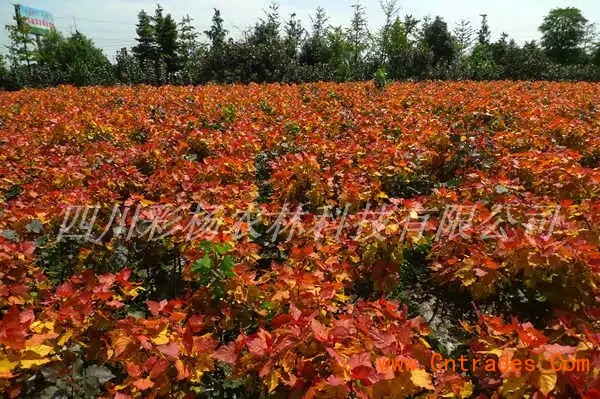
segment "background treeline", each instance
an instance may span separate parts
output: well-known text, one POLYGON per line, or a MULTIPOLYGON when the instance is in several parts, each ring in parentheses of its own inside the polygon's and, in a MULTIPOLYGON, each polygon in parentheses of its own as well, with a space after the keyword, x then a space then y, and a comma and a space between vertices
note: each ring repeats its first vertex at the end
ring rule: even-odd
POLYGON ((360 3, 354 4, 352 18, 345 27, 329 25, 326 11, 322 7, 315 10, 307 27, 293 14, 284 19, 280 16, 277 4, 272 4, 261 18, 239 38, 233 39, 224 27, 224 21, 219 10, 215 9, 210 28, 202 33, 196 30, 191 17, 187 16, 178 22, 159 6, 150 14, 143 10, 138 15, 136 46, 119 50, 113 65, 89 38, 78 32, 67 37, 55 31, 38 38, 30 34, 26 25, 16 23, 7 27, 11 41, 5 60, 0 58, 0 86, 9 89, 50 86, 59 84, 98 85, 121 83, 184 84, 251 82, 288 82, 374 80, 383 85, 387 80, 454 79, 490 80, 501 79, 544 80, 600 80, 600 48, 594 27, 577 8, 552 9, 540 26, 542 40, 519 44, 504 32, 497 41, 491 41, 491 31, 485 15, 475 25, 464 19, 451 29, 442 17, 417 19, 409 15, 401 17, 396 0, 383 0, 381 6, 385 16, 385 24, 377 32, 369 31, 365 10, 360 3))

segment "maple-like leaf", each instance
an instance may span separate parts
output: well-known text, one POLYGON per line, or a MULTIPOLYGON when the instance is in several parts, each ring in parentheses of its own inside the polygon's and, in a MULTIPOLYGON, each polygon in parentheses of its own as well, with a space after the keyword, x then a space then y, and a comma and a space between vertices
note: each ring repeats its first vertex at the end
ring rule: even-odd
POLYGON ((230 364, 235 364, 238 358, 238 354, 236 350, 236 346, 235 342, 231 342, 227 344, 220 347, 212 356, 216 360, 222 361, 222 362, 230 364))
POLYGON ((143 378, 145 379, 140 379, 136 380, 133 382, 133 386, 134 386, 141 391, 144 391, 149 389, 153 387, 154 386, 154 382, 149 379, 143 378))

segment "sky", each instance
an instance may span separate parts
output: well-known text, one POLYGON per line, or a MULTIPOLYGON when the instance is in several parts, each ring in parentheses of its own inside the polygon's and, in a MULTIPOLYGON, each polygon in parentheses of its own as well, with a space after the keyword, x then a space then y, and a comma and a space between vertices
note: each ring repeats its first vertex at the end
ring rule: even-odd
MULTIPOLYGON (((118 49, 124 46, 129 47, 135 45, 135 27, 137 14, 142 8, 153 14, 157 1, 137 0, 104 0, 100 1, 84 0, 0 0, 0 53, 6 53, 8 37, 5 25, 10 23, 14 13, 13 2, 47 11, 53 14, 57 29, 66 34, 73 32, 75 28, 92 39, 112 61, 118 49)), ((506 32, 519 43, 540 38, 538 27, 550 9, 558 7, 578 7, 589 21, 600 25, 600 0, 502 0, 498 1, 468 0, 399 0, 400 15, 409 14, 417 18, 442 16, 451 30, 462 19, 470 20, 473 27, 479 27, 480 14, 487 14, 493 39, 499 37, 502 32, 506 32)), ((194 26, 201 32, 210 26, 213 8, 219 8, 225 21, 225 26, 233 37, 237 37, 263 15, 270 2, 269 0, 160 0, 161 6, 179 20, 188 13, 194 20, 194 26)), ((329 17, 329 23, 334 26, 347 26, 352 12, 351 6, 356 0, 329 1, 317 0, 280 0, 280 16, 285 20, 294 11, 307 29, 310 24, 310 16, 319 5, 325 8, 329 17)), ((380 28, 384 19, 378 0, 361 0, 366 10, 370 29, 374 31, 380 28)))

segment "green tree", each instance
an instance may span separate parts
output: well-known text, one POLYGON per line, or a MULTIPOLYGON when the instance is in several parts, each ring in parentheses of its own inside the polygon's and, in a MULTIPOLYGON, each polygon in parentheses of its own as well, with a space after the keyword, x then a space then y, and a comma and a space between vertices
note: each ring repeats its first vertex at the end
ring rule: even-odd
POLYGON ((347 31, 348 40, 351 47, 353 68, 357 69, 361 60, 362 55, 367 47, 367 40, 369 36, 367 25, 366 13, 364 8, 358 1, 352 5, 353 13, 350 25, 347 31))
POLYGON ((415 18, 411 15, 405 15, 404 20, 404 25, 406 32, 407 36, 413 40, 417 40, 418 30, 419 20, 415 18))
POLYGON ((212 24, 209 30, 203 32, 209 37, 211 50, 216 49, 222 48, 225 44, 226 39, 228 31, 223 26, 224 21, 221 15, 220 10, 215 8, 214 13, 212 19, 212 24))
POLYGON ((68 38, 60 52, 58 61, 61 69, 68 71, 68 78, 70 83, 80 86, 104 84, 110 84, 114 83, 114 77, 112 73, 112 67, 109 61, 100 49, 95 46, 91 39, 90 39, 78 31, 68 38))
POLYGON ((597 66, 600 66, 600 44, 598 44, 597 43, 596 48, 593 53, 591 59, 592 63, 597 66))
POLYGON ((166 65, 167 79, 171 81, 174 75, 179 69, 177 53, 178 55, 178 36, 177 25, 170 13, 163 17, 163 10, 160 5, 158 5, 153 18, 156 42, 160 57, 160 61, 166 65))
POLYGON ((432 23, 427 25, 424 31, 424 38, 427 45, 433 54, 433 66, 437 65, 441 62, 451 63, 454 58, 455 51, 452 40, 452 37, 449 32, 446 22, 444 22, 442 18, 438 16, 432 23))
POLYGON ((138 15, 138 22, 136 26, 136 36, 137 45, 132 48, 132 52, 138 62, 141 73, 140 77, 142 82, 147 83, 157 83, 157 75, 159 50, 155 38, 155 30, 152 22, 152 18, 143 10, 141 10, 138 15))
POLYGON ((328 58, 330 66, 334 72, 336 80, 341 81, 346 81, 350 79, 352 71, 351 66, 351 61, 354 57, 354 52, 355 48, 347 41, 347 36, 341 27, 335 27, 330 29, 327 36, 327 44, 328 58))
POLYGON ((191 84, 197 81, 200 74, 199 68, 206 52, 205 46, 199 42, 199 35, 192 23, 193 19, 187 14, 179 24, 179 29, 178 46, 177 44, 179 65, 181 69, 182 81, 187 84, 191 84))
POLYGON ((226 41, 228 32, 224 27, 224 20, 221 16, 220 10, 215 8, 213 14, 211 27, 203 33, 209 38, 209 46, 207 55, 204 63, 203 74, 203 81, 223 81, 225 77, 226 41))
POLYGON ((550 59, 554 62, 561 64, 574 64, 583 62, 585 58, 585 52, 583 47, 586 37, 588 22, 579 9, 572 7, 566 8, 557 8, 550 11, 539 28, 543 35, 542 40, 542 46, 550 59))
POLYGON ((116 62, 114 68, 116 77, 119 81, 123 83, 130 84, 138 83, 142 80, 141 77, 141 71, 138 63, 134 56, 130 54, 127 48, 121 48, 116 55, 116 62))
POLYGON ((456 45, 457 55, 460 56, 464 55, 467 51, 472 45, 474 40, 475 32, 472 26, 471 27, 471 22, 465 19, 463 19, 457 23, 453 31, 456 45))
POLYGON ((8 46, 8 57, 10 64, 13 69, 23 65, 30 66, 35 56, 35 42, 29 26, 25 23, 25 19, 17 13, 13 16, 14 24, 5 26, 9 33, 9 38, 10 42, 8 46))
POLYGON ((388 73, 388 76, 393 79, 400 79, 406 77, 406 68, 405 66, 407 54, 409 47, 409 42, 404 23, 397 17, 389 27, 382 32, 383 36, 381 44, 385 68, 388 73))
POLYGON ((45 73, 45 84, 52 85, 64 83, 74 84, 79 86, 90 85, 110 84, 114 82, 114 77, 112 67, 109 61, 100 49, 95 46, 91 39, 78 32, 65 39, 59 32, 53 30, 42 36, 38 42, 38 48, 36 52, 36 68, 38 74, 45 73))
POLYGON ((57 64, 62 55, 65 44, 65 39, 62 34, 55 30, 51 30, 38 40, 38 48, 36 54, 36 59, 39 64, 46 65, 50 65, 57 64))
POLYGON ((474 48, 469 58, 470 74, 472 79, 479 80, 487 80, 498 79, 500 76, 499 66, 495 63, 492 51, 489 45, 477 43, 474 48))
POLYGON ((297 18, 294 12, 290 17, 285 26, 285 37, 284 39, 287 56, 292 60, 296 61, 298 57, 301 44, 305 32, 300 20, 297 18))
POLYGON ((329 32, 329 28, 327 24, 328 18, 324 8, 318 7, 315 12, 315 16, 311 16, 312 27, 309 37, 303 42, 300 54, 300 62, 309 66, 313 66, 321 64, 325 64, 328 62, 327 55, 327 37, 329 32))
POLYGON ((243 44, 246 47, 245 52, 249 53, 250 57, 243 65, 242 74, 245 81, 249 80, 261 82, 270 82, 281 81, 284 75, 287 66, 287 62, 285 45, 280 35, 280 28, 281 24, 279 14, 279 7, 277 3, 271 3, 263 18, 255 25, 243 44))
POLYGON ((0 53, 0 89, 5 88, 9 88, 9 72, 6 65, 4 57, 0 53))
POLYGON ((548 68, 549 61, 543 49, 539 47, 535 41, 531 41, 524 44, 521 53, 520 59, 518 63, 519 67, 519 73, 515 78, 522 79, 541 79, 548 68))
POLYGON ((158 50, 156 45, 155 36, 155 31, 153 26, 151 17, 143 10, 138 13, 138 22, 136 26, 136 33, 137 35, 136 40, 138 44, 132 48, 133 53, 140 63, 143 63, 147 61, 156 61, 158 50))
POLYGON ((478 43, 481 45, 489 45, 490 43, 491 33, 487 19, 487 14, 481 14, 481 24, 479 29, 477 33, 478 37, 478 43))

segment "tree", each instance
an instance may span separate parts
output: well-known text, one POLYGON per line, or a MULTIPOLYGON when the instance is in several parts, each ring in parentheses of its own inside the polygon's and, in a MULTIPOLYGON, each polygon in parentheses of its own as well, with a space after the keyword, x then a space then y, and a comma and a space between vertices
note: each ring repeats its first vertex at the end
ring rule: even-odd
POLYGON ((489 45, 477 43, 474 47, 469 57, 469 61, 471 78, 477 80, 489 80, 498 79, 500 74, 498 65, 495 63, 492 52, 489 45))
POLYGON ((383 31, 383 36, 381 46, 384 60, 384 64, 389 77, 393 79, 400 79, 405 77, 405 63, 409 44, 407 35, 404 24, 397 16, 395 20, 388 29, 383 31))
POLYGON ((585 52, 583 48, 584 42, 586 37, 588 22, 579 9, 572 7, 566 8, 557 8, 552 10, 545 18, 543 23, 539 28, 543 35, 542 40, 542 46, 550 59, 555 62, 561 64, 572 64, 581 63, 585 57, 585 52))
POLYGON ((60 84, 67 83, 81 86, 88 85, 109 84, 115 81, 111 64, 102 51, 93 44, 92 40, 78 31, 66 39, 58 31, 50 31, 41 37, 38 43, 38 48, 36 56, 37 63, 36 68, 39 74, 45 74, 46 84, 60 84))
POLYGON ((458 55, 461 56, 472 46, 474 40, 475 32, 471 24, 468 20, 463 19, 457 23, 454 29, 454 34, 457 51, 458 55))
POLYGON ((200 58, 205 54, 205 49, 199 42, 199 35, 192 23, 193 19, 188 15, 185 15, 179 24, 179 33, 177 47, 177 56, 183 77, 183 81, 189 84, 193 83, 196 78, 198 78, 199 72, 197 68, 201 61, 200 58))
POLYGON ((39 65, 52 65, 58 63, 65 44, 65 39, 62 34, 55 30, 51 30, 42 37, 38 42, 38 48, 36 54, 36 59, 39 65))
POLYGON ((155 35, 155 31, 153 26, 151 17, 143 10, 138 13, 138 22, 136 26, 136 33, 137 35, 136 40, 138 44, 132 48, 133 53, 140 63, 143 63, 147 61, 156 61, 158 50, 156 46, 155 35))
POLYGON ((397 0, 380 0, 380 6, 385 17, 385 22, 383 27, 381 30, 379 37, 378 49, 380 53, 379 55, 380 63, 384 64, 387 60, 388 55, 386 53, 386 41, 388 40, 390 31, 395 19, 397 19, 397 13, 399 12, 399 8, 397 5, 397 0))
POLYGON ((138 83, 142 81, 141 76, 141 71, 138 63, 135 57, 128 52, 127 48, 124 47, 119 50, 116 55, 116 63, 114 67, 115 71, 116 78, 122 83, 131 84, 138 83))
POLYGON ((152 20, 154 24, 155 40, 158 51, 158 55, 157 62, 159 67, 164 62, 168 80, 172 79, 174 74, 179 68, 178 64, 177 49, 178 38, 177 25, 171 14, 163 15, 163 8, 158 4, 154 16, 152 20))
POLYGON ((356 69, 361 59, 362 54, 366 48, 366 39, 368 38, 369 34, 367 27, 366 13, 364 8, 358 1, 352 5, 353 13, 350 26, 347 33, 351 47, 353 67, 356 69))
POLYGON ((235 73, 229 78, 234 81, 252 82, 274 82, 283 80, 288 66, 285 44, 280 34, 280 27, 279 6, 275 3, 271 3, 269 7, 265 12, 265 17, 260 19, 246 34, 244 39, 235 44, 235 49, 228 49, 226 60, 230 64, 230 68, 225 68, 235 73))
POLYGON ((347 37, 342 28, 343 27, 335 27, 329 31, 327 38, 328 57, 330 66, 334 72, 336 80, 341 81, 350 80, 352 71, 350 61, 354 56, 354 50, 351 43, 348 42, 347 37))
POLYGON ((320 7, 318 7, 315 12, 315 16, 311 16, 312 28, 310 35, 303 43, 300 53, 300 63, 312 66, 327 63, 327 42, 328 28, 327 24, 328 18, 324 9, 320 7))
POLYGON ((487 14, 481 14, 481 24, 477 34, 478 34, 478 43, 482 45, 489 45, 490 43, 491 33, 487 20, 487 14))
POLYGON ((7 47, 8 49, 8 58, 12 68, 16 68, 24 64, 29 67, 34 58, 34 50, 35 42, 31 34, 31 29, 28 24, 25 23, 25 18, 16 13, 14 17, 14 25, 6 25, 6 29, 8 30, 10 43, 7 47))
POLYGON ((418 20, 411 15, 405 15, 404 20, 404 26, 408 37, 412 37, 413 39, 415 38, 418 31, 419 20, 418 20))
POLYGON ((442 61, 449 63, 454 59, 454 49, 451 36, 448 30, 447 25, 440 16, 435 18, 433 23, 427 25, 424 31, 424 38, 427 45, 433 54, 433 66, 437 65, 442 61))
POLYGON ((209 38, 209 46, 207 55, 204 64, 202 80, 205 81, 223 81, 225 78, 226 41, 228 32, 224 27, 224 20, 221 16, 220 10, 215 8, 213 14, 211 27, 203 32, 209 38))
POLYGON ((209 30, 203 32, 208 36, 210 42, 210 46, 211 50, 222 48, 224 46, 228 32, 223 26, 224 21, 221 15, 220 10, 215 8, 214 13, 212 19, 212 24, 209 30))
POLYGON ((534 40, 529 42, 525 43, 521 51, 520 61, 518 62, 519 68, 519 74, 516 78, 523 79, 541 79, 548 67, 549 62, 547 57, 543 50, 538 45, 534 40))
POLYGON ((305 32, 300 20, 297 18, 294 12, 290 17, 285 26, 285 39, 284 39, 287 55, 292 60, 296 61, 298 56, 298 52, 305 32))
POLYGON ((100 49, 95 46, 91 39, 90 39, 78 31, 68 38, 59 55, 59 64, 61 69, 68 71, 68 78, 70 83, 80 86, 103 84, 111 84, 115 81, 112 72, 112 66, 107 58, 100 49))
POLYGON ((597 43, 596 48, 592 55, 591 59, 593 64, 597 66, 600 66, 600 44, 598 44, 597 43))
POLYGON ((9 87, 9 72, 5 63, 4 57, 0 54, 0 89, 9 87))
POLYGON ((385 20, 384 31, 389 29, 396 19, 399 12, 400 8, 397 0, 380 0, 380 6, 385 16, 385 20))

